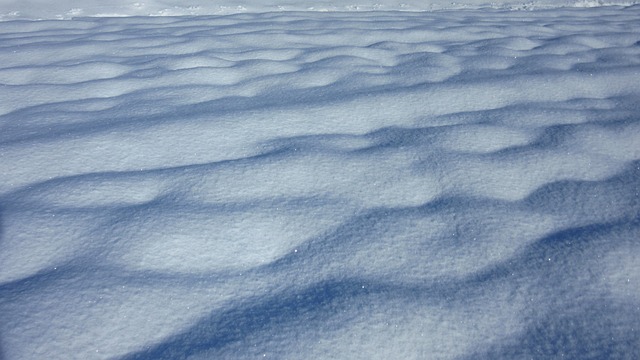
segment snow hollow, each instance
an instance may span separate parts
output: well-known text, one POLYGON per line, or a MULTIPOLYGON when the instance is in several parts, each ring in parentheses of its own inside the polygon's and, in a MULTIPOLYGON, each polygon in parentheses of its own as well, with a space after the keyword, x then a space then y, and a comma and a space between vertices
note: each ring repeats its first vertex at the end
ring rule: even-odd
POLYGON ((456 9, 432 11, 407 1, 409 11, 391 2, 351 9, 299 2, 272 9, 267 1, 218 14, 201 4, 190 5, 194 15, 159 1, 99 10, 91 0, 76 10, 32 1, 0 1, 0 6, 0 155, 0 359, 551 359, 639 359, 640 347, 640 6, 551 7, 543 2, 486 7, 470 1, 456 9), (106 15, 190 15, 111 17, 106 15))

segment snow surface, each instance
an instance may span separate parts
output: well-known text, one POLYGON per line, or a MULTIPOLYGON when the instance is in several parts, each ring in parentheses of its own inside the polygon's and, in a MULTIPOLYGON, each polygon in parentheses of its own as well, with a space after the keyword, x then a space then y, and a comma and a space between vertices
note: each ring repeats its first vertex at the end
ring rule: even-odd
MULTIPOLYGON (((282 12, 243 13, 221 16, 86 18, 39 21, 16 20, 0 22, 0 359, 529 359, 640 359, 640 6, 514 10, 488 8, 423 12, 282 12)), ((33 1, 0 1, 4 15, 34 3, 33 17, 67 16, 33 1)), ((160 1, 124 15, 156 14, 160 1)), ((99 15, 93 2, 87 1, 77 15, 99 15)), ((401 9, 388 0, 381 7, 401 9)))

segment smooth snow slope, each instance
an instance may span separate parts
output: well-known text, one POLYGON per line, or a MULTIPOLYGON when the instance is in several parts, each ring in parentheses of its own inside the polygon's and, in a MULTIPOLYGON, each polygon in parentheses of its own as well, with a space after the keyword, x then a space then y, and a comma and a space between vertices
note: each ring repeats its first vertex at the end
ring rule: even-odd
POLYGON ((226 14, 250 12, 313 11, 364 11, 379 10, 424 11, 448 9, 483 8, 526 9, 568 7, 589 7, 611 5, 622 5, 626 6, 637 4, 639 0, 473 0, 360 0, 315 0, 311 1, 291 0, 195 0, 186 2, 178 0, 81 0, 0 0, 0 19, 65 19, 82 16, 112 17, 117 16, 173 16, 226 14))
POLYGON ((640 6, 510 12, 489 9, 424 13, 388 12, 287 12, 204 17, 83 18, 70 21, 9 21, 0 23, 0 359, 409 359, 640 358, 640 6))

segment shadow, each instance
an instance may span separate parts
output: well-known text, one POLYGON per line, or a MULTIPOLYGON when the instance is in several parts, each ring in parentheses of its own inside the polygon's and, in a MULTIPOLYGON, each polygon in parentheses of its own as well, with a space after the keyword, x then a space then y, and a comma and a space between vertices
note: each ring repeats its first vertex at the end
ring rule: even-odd
POLYGON ((251 346, 250 339, 262 334, 266 336, 279 336, 283 332, 289 333, 300 326, 308 329, 331 326, 339 327, 345 324, 341 321, 329 321, 332 316, 339 316, 349 303, 358 302, 358 298, 374 293, 385 291, 384 286, 374 290, 362 287, 363 281, 352 280, 331 280, 318 283, 296 292, 285 294, 276 294, 267 298, 259 297, 224 311, 214 313, 203 319, 186 331, 146 350, 124 356, 122 360, 145 359, 169 359, 184 358, 208 352, 222 351, 225 347, 245 342, 247 348, 251 346))
POLYGON ((5 226, 4 221, 4 210, 2 206, 0 204, 0 244, 2 244, 4 240, 4 236, 5 231, 4 226, 5 226))
POLYGON ((640 333, 636 327, 640 321, 640 312, 635 304, 617 303, 603 300, 599 301, 584 302, 556 308, 540 319, 536 319, 528 326, 523 334, 511 339, 505 339, 498 344, 493 345, 491 349, 483 353, 476 353, 464 359, 560 359, 640 359, 640 333))
POLYGON ((640 161, 632 161, 620 172, 606 179, 597 181, 586 181, 566 180, 545 184, 531 193, 522 202, 522 206, 526 209, 533 211, 555 214, 575 214, 584 213, 583 218, 604 218, 613 216, 631 219, 637 217, 640 211, 640 161))
MULTIPOLYGON (((0 246, 4 241, 4 222, 3 224, 4 218, 3 214, 4 215, 2 206, 0 206, 0 246)), ((4 334, 0 333, 0 360, 6 360, 6 357, 4 349, 3 340, 3 335, 4 334)), ((2 287, 0 284, 0 296, 2 292, 2 287)))
POLYGON ((8 360, 5 355, 3 348, 3 343, 1 335, 0 338, 0 360, 8 360))

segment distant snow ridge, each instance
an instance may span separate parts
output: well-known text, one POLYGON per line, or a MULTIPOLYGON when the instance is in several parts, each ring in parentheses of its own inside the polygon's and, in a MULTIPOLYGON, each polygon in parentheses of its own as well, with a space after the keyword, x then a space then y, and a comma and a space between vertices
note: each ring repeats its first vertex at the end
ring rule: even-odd
POLYGON ((461 0, 457 1, 445 0, 359 0, 354 2, 348 1, 319 0, 309 1, 275 0, 218 0, 214 1, 196 0, 187 2, 174 0, 148 0, 142 1, 120 0, 84 0, 80 2, 65 0, 0 0, 0 20, 21 19, 69 19, 75 17, 112 17, 135 16, 183 16, 294 11, 334 12, 375 11, 429 11, 449 9, 470 9, 489 8, 513 10, 572 7, 628 6, 638 4, 639 0, 461 0))
POLYGON ((0 23, 0 359, 502 359, 547 358, 640 359, 640 6, 515 12, 489 9, 422 13, 386 12, 321 13, 298 12, 189 17, 85 18, 71 21, 9 21, 0 23))

